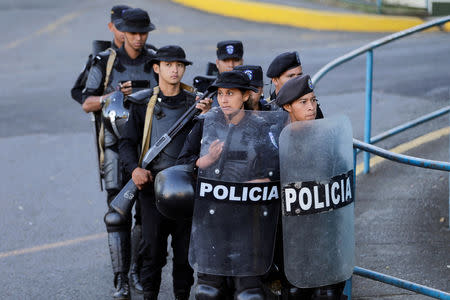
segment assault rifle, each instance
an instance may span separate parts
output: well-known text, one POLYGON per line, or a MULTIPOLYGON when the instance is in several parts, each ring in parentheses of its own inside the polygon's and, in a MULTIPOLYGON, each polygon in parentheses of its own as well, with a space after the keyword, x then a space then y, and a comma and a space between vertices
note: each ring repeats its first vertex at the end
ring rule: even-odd
MULTIPOLYGON (((195 107, 198 101, 210 97, 212 93, 207 93, 200 96, 200 99, 193 104, 172 126, 164 135, 159 138, 156 142, 146 153, 143 159, 141 168, 149 169, 151 163, 171 141, 181 129, 202 111, 195 107)), ((137 187, 131 178, 127 183, 113 200, 110 205, 113 209, 122 215, 127 215, 131 210, 134 203, 137 191, 137 187)))

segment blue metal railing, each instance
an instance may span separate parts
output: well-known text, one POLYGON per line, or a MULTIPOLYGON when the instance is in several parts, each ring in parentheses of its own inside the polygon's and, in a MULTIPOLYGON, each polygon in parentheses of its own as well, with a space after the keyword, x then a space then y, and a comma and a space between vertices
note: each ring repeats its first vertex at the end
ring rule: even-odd
MULTIPOLYGON (((352 51, 330 62, 320 69, 317 73, 312 76, 312 80, 314 84, 317 84, 323 76, 333 69, 344 63, 353 59, 367 52, 366 67, 366 96, 365 119, 364 142, 368 143, 372 143, 371 136, 372 97, 373 67, 373 50, 396 40, 410 35, 436 26, 440 26, 450 21, 450 16, 446 16, 396 33, 395 33, 374 41, 366 45, 352 51)), ((364 172, 367 173, 370 171, 370 154, 365 152, 364 159, 364 172)), ((415 124, 410 124, 410 127, 415 126, 415 124)), ((421 120, 422 123, 428 120, 421 120)))
POLYGON ((404 280, 391 276, 373 271, 359 267, 354 267, 354 274, 364 277, 368 278, 388 284, 404 289, 408 290, 437 299, 441 299, 450 300, 450 294, 446 292, 431 288, 418 284, 404 280))
MULTIPOLYGON (((450 163, 419 158, 391 152, 371 144, 382 140, 386 138, 450 112, 450 105, 406 123, 395 127, 380 134, 372 138, 371 133, 372 103, 373 63, 373 50, 378 47, 398 39, 427 29, 436 26, 440 26, 450 21, 450 15, 442 18, 416 26, 406 30, 393 34, 370 43, 332 61, 319 70, 312 78, 315 85, 326 73, 340 65, 364 53, 367 53, 366 64, 365 123, 364 138, 364 142, 353 139, 355 169, 356 167, 356 157, 358 149, 364 151, 364 173, 370 172, 370 153, 380 156, 393 161, 418 167, 427 168, 449 172, 449 190, 450 188, 450 163)), ((450 300, 450 294, 446 292, 438 290, 380 273, 355 266, 354 274, 412 291, 421 294, 438 299, 450 300)), ((344 292, 351 300, 352 278, 347 281, 344 292)), ((449 229, 450 227, 450 193, 449 195, 449 229)))

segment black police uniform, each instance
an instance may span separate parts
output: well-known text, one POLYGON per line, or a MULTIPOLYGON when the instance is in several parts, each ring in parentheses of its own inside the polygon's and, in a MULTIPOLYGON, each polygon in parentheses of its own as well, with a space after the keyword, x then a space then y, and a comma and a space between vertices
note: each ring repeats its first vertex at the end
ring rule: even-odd
MULTIPOLYGON (((284 272, 283 243, 282 230, 277 230, 277 239, 274 258, 274 263, 279 271, 280 272, 274 276, 278 276, 282 283, 283 289, 283 294, 289 294, 289 299, 296 300, 306 299, 317 300, 340 300, 346 282, 343 282, 323 287, 302 289, 294 287, 286 278, 284 272)), ((313 92, 314 88, 309 75, 303 75, 291 79, 283 86, 276 97, 276 104, 280 107, 293 101, 309 93, 313 92)), ((273 127, 271 129, 275 136, 278 138, 283 128, 277 128, 273 127)), ((323 119, 324 117, 318 105, 317 108, 316 119, 323 119)), ((280 215, 278 229, 282 227, 281 221, 282 219, 280 215)))
MULTIPOLYGON (((231 143, 227 148, 227 153, 239 153, 241 154, 224 164, 219 172, 214 172, 220 174, 221 178, 231 181, 241 176, 259 178, 263 178, 271 176, 275 176, 273 171, 275 166, 264 171, 257 173, 251 166, 260 166, 262 160, 267 160, 277 164, 277 160, 257 155, 252 161, 248 161, 250 155, 242 154, 247 151, 246 146, 248 139, 254 138, 259 130, 268 124, 250 112, 246 112, 243 118, 240 122, 233 127, 232 135, 242 142, 238 144, 231 143)), ((262 276, 254 276, 236 277, 212 275, 198 272, 198 284, 196 290, 196 299, 205 300, 212 300, 223 299, 234 296, 238 299, 253 299, 255 300, 264 299, 264 292, 262 286, 262 276)), ((204 120, 205 116, 199 116, 193 128, 189 134, 178 158, 177 164, 195 164, 200 155, 201 145, 201 141, 203 136, 204 120)), ((213 86, 218 87, 242 88, 256 90, 250 84, 250 79, 239 71, 233 71, 220 74, 213 86)), ((217 114, 217 124, 209 125, 220 128, 228 126, 225 117, 220 107, 216 107, 206 114, 217 114)), ((273 147, 268 135, 267 140, 257 143, 257 147, 273 147)), ((255 149, 252 153, 268 153, 260 149, 255 149)), ((220 166, 216 163, 208 168, 219 168, 220 166)))
MULTIPOLYGON (((131 215, 125 218, 111 209, 109 205, 131 175, 124 172, 118 155, 118 144, 120 136, 103 120, 105 124, 104 141, 105 146, 104 155, 104 167, 103 165, 105 187, 107 194, 108 211, 104 218, 108 234, 108 239, 113 268, 115 285, 118 290, 114 296, 118 298, 128 298, 128 281, 127 274, 130 268, 130 241, 131 215)), ((151 88, 157 84, 150 62, 154 55, 151 50, 143 49, 137 58, 133 59, 129 57, 123 45, 122 47, 116 51, 116 56, 106 89, 103 87, 106 75, 106 66, 110 54, 109 50, 100 53, 95 58, 87 79, 86 86, 83 92, 83 102, 90 96, 100 96, 115 91, 121 82, 141 80, 148 81, 151 88)), ((130 32, 150 31, 154 28, 146 12, 140 9, 126 9, 123 14, 123 18, 115 27, 123 26, 118 30, 130 32)), ((123 131, 124 121, 118 127, 119 134, 123 131)), ((135 220, 139 223, 141 217, 137 216, 135 220)), ((142 88, 133 88, 134 92, 142 88)))
MULTIPOLYGON (((92 65, 95 57, 101 52, 109 48, 116 50, 118 50, 118 46, 114 42, 114 40, 110 42, 106 41, 96 40, 93 43, 93 51, 89 56, 84 68, 80 73, 76 80, 72 89, 71 90, 71 95, 74 100, 81 104, 82 104, 82 94, 85 87, 89 72, 92 65)), ((110 18, 112 23, 116 24, 121 21, 122 13, 126 10, 131 8, 126 5, 117 5, 113 6, 110 12, 110 18)))
MULTIPOLYGON (((207 300, 226 299, 222 297, 233 297, 233 295, 238 299, 264 299, 262 276, 252 276, 236 277, 212 275, 198 272, 198 284, 196 292, 196 299, 207 300)), ((223 178, 236 178, 236 174, 246 177, 247 172, 249 173, 247 177, 251 178, 252 174, 256 178, 270 177, 273 179, 279 174, 273 171, 277 169, 278 161, 275 159, 261 156, 257 156, 254 161, 248 161, 247 155, 241 155, 242 159, 236 158, 224 165, 220 173, 223 178), (262 170, 254 171, 248 166, 261 166, 263 160, 275 162, 273 166, 268 166, 266 171, 262 170)), ((241 144, 230 144, 227 148, 228 153, 240 153, 247 151, 246 146, 246 140, 256 136, 258 131, 263 127, 268 125, 261 119, 255 116, 250 112, 246 112, 244 118, 237 124, 234 127, 232 135, 243 137, 236 140, 241 140, 241 144)), ((177 164, 194 164, 199 157, 201 148, 201 141, 203 134, 204 120, 204 116, 199 116, 192 130, 188 136, 177 160, 177 164)), ((222 115, 217 124, 211 125, 216 127, 228 127, 222 112, 219 108, 213 108, 208 114, 216 113, 222 115)), ((267 134, 267 140, 261 142, 257 144, 260 147, 273 147, 267 134)), ((260 149, 255 149, 254 153, 269 153, 274 151, 267 151, 260 149)), ((215 168, 218 167, 214 165, 209 168, 215 168)), ((235 140, 236 138, 229 138, 235 140)))
MULTIPOLYGON (((193 271, 188 262, 188 253, 191 222, 186 220, 175 220, 169 219, 162 215, 156 207, 153 183, 149 183, 144 189, 140 191, 138 200, 141 204, 143 228, 143 241, 140 252, 143 262, 141 273, 141 281, 146 299, 156 299, 159 292, 161 280, 161 271, 166 263, 167 251, 167 242, 168 234, 172 235, 172 247, 174 252, 173 261, 173 283, 174 293, 177 299, 188 299, 193 280, 193 271)), ((127 172, 131 173, 138 165, 138 147, 142 141, 148 97, 144 99, 131 99, 130 115, 120 145, 120 156, 127 172)), ((182 89, 179 95, 169 97, 165 96, 160 91, 154 110, 154 114, 152 122, 150 146, 152 146, 195 101, 195 95, 182 89)), ((177 135, 150 166, 153 177, 160 171, 175 164, 176 159, 187 135, 192 126, 188 126, 181 131, 177 135)))

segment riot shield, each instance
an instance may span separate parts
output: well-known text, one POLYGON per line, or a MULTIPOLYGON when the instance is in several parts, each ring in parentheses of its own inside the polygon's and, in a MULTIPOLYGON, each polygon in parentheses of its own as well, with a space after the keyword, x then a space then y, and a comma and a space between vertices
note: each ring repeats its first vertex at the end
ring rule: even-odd
POLYGON ((280 135, 280 172, 282 200, 282 215, 284 262, 285 273, 288 280, 294 285, 301 288, 318 287, 344 281, 351 277, 354 266, 354 199, 352 135, 352 130, 350 122, 346 116, 339 116, 325 119, 292 123, 285 127, 280 135))
POLYGON ((243 117, 238 124, 228 124, 221 110, 218 106, 206 114, 204 119, 200 158, 206 157, 217 143, 223 143, 220 155, 207 166, 199 167, 193 216, 189 255, 189 262, 193 268, 202 273, 226 276, 253 276, 265 274, 272 263, 276 228, 280 208, 279 195, 278 150, 276 128, 282 128, 280 123, 287 118, 281 118, 282 112, 264 112, 242 111, 243 117))

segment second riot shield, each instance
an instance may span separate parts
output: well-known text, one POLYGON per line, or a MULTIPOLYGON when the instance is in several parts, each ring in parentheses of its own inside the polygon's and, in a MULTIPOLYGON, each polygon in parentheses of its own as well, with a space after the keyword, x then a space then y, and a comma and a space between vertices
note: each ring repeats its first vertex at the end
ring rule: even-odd
POLYGON ((209 163, 199 167, 198 179, 192 224, 189 257, 190 264, 199 272, 209 274, 225 276, 250 276, 261 275, 267 272, 272 262, 276 229, 280 206, 279 195, 278 154, 275 130, 270 130, 283 120, 280 113, 240 111, 241 119, 236 123, 229 123, 221 110, 217 107, 206 114, 204 120, 200 159, 205 159, 209 163), (220 148, 218 155, 213 155, 214 150, 220 148))
POLYGON ((283 232, 284 266, 286 276, 290 283, 300 288, 307 288, 323 286, 345 281, 351 277, 354 266, 354 197, 352 135, 351 123, 345 115, 317 120, 292 123, 284 128, 280 136, 280 170, 282 197, 282 222, 283 232))

